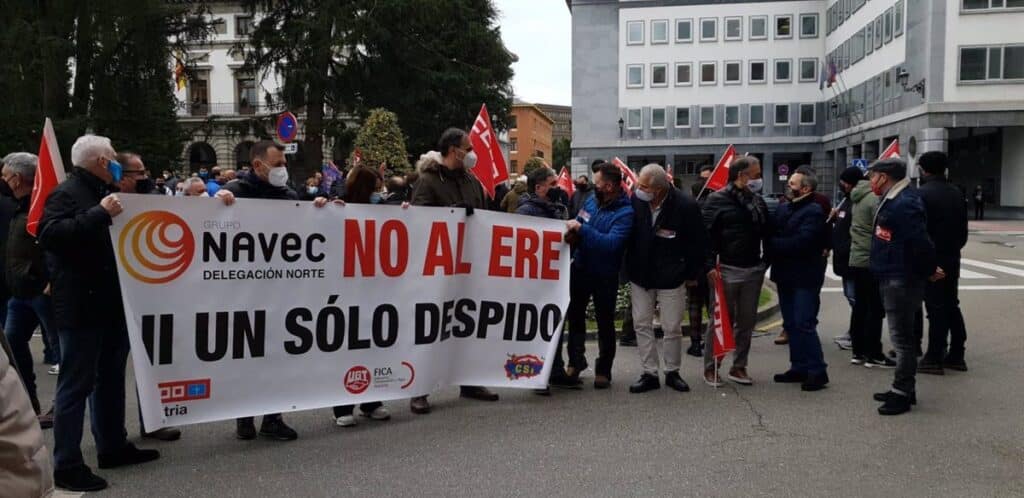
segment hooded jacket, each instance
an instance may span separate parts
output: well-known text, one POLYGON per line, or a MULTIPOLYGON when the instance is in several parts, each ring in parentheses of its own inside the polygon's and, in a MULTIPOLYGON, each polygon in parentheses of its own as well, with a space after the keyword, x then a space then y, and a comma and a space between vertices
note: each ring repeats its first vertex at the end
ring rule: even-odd
POLYGON ((422 166, 420 170, 420 175, 412 195, 411 205, 415 205, 444 207, 453 206, 462 206, 480 209, 485 209, 487 205, 485 194, 483 188, 479 182, 470 172, 463 168, 452 170, 444 166, 441 162, 441 155, 434 150, 421 158, 422 166))
POLYGON ((852 208, 852 215, 850 230, 851 245, 849 259, 850 268, 866 269, 870 268, 870 257, 872 240, 874 228, 874 218, 880 199, 871 191, 870 182, 865 179, 858 182, 850 194, 850 198, 853 203, 852 208))
POLYGON ((535 194, 530 193, 519 197, 518 206, 514 214, 541 217, 560 220, 567 220, 567 209, 559 203, 545 200, 540 198, 535 194))
POLYGON ((527 184, 521 181, 517 181, 513 185, 511 190, 505 194, 504 198, 499 204, 500 210, 511 213, 516 213, 520 204, 521 199, 527 192, 527 184))

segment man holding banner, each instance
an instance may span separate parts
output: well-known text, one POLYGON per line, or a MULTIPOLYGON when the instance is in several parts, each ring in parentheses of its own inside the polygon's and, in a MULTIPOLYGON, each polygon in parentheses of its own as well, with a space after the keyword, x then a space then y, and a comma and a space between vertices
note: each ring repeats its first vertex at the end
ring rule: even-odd
MULTIPOLYGON (((710 239, 710 249, 707 263, 709 284, 715 285, 722 280, 728 313, 732 320, 736 347, 732 366, 727 379, 742 385, 751 385, 752 381, 746 372, 747 362, 760 294, 766 268, 762 248, 764 239, 771 231, 767 207, 763 199, 751 191, 761 183, 761 165, 756 157, 744 156, 732 163, 728 170, 728 185, 708 197, 702 209, 704 223, 710 239), (721 270, 714 269, 720 264, 721 270)), ((721 385, 712 348, 713 327, 709 326, 705 334, 704 345, 705 383, 717 387, 721 385)))

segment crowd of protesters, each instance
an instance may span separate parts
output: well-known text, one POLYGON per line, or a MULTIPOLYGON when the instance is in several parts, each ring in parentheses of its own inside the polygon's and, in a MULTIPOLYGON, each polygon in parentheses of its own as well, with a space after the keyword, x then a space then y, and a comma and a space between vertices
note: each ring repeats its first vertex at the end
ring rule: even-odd
MULTIPOLYGON (((486 209, 566 221, 565 241, 572 246, 567 332, 560 339, 548 385, 576 391, 583 388, 582 374, 590 367, 586 351, 589 306, 592 302, 598 335, 593 388, 610 388, 617 346, 615 318, 620 282, 628 282, 631 320, 643 375, 628 387, 631 393, 643 393, 666 386, 682 393, 691 389, 683 377, 683 338, 690 336, 689 354, 701 357, 702 382, 718 388, 727 380, 746 387, 755 383, 748 371, 751 342, 765 275, 776 285, 791 368, 774 376, 774 382, 799 384, 805 392, 826 388, 829 378, 817 329, 820 295, 830 254, 852 309, 848 331, 853 364, 895 369, 891 387, 875 395, 882 415, 904 414, 917 402, 915 374, 967 369, 964 357, 966 331, 957 296, 959 254, 966 241, 966 209, 959 191, 944 180, 946 156, 929 151, 918 160, 925 182, 920 188, 912 187, 904 160, 877 160, 865 174, 855 167, 843 171, 838 182, 843 199, 835 208, 819 192, 815 171, 803 166, 788 178, 786 200, 772 212, 761 195, 762 167, 754 156, 741 156, 730 165, 726 187, 713 192, 704 185, 713 169, 705 167, 691 193, 681 189, 658 163, 643 166, 630 193, 619 167, 600 159, 576 179, 573 197, 561 189, 555 171, 544 166, 501 186, 492 200, 471 172, 477 158, 465 130, 449 129, 440 137, 437 150, 423 154, 410 175, 385 177, 385 167, 371 168, 358 163, 328 182, 320 172, 300 183, 290 181, 286 154, 274 141, 260 141, 251 148, 251 165, 239 171, 214 167, 180 179, 170 170, 151 180, 140 155, 116 151, 107 137, 81 136, 71 148, 72 172, 48 197, 36 237, 25 226, 38 159, 31 153, 14 153, 4 157, 0 190, 0 265, 6 285, 0 286, 0 319, 6 338, 0 357, 0 396, 22 387, 37 429, 54 428, 53 477, 57 485, 72 491, 100 490, 108 484, 87 466, 80 449, 87 401, 101 470, 159 459, 159 451, 138 448, 127 439, 125 374, 129 342, 108 226, 122 211, 120 192, 207 198, 229 205, 239 198, 311 201, 318 209, 330 203, 461 207, 471 212, 486 209), (713 324, 702 325, 704 313, 715 308, 719 285, 732 321, 735 348, 724 378, 712 347, 713 324), (42 329, 45 361, 57 376, 55 400, 39 400, 29 343, 36 328, 42 329), (927 350, 922 349, 921 304, 925 302, 929 324, 927 350), (895 358, 886 355, 881 342, 883 321, 887 322, 895 358)), ((280 414, 268 414, 257 427, 253 416, 236 420, 236 438, 246 440, 262 437, 286 441, 299 437, 280 414)), ((388 408, 378 402, 358 405, 360 415, 379 422, 391 418, 388 408)), ((497 402, 499 395, 482 386, 461 386, 462 398, 497 402)), ((357 424, 355 405, 333 407, 335 424, 344 428, 357 424)), ((425 415, 432 410, 427 395, 410 399, 411 412, 425 415)), ((171 441, 182 436, 177 428, 165 428, 142 437, 171 441)), ((46 468, 36 452, 24 467, 46 468)), ((0 412, 0 432, 10 428, 0 412)))

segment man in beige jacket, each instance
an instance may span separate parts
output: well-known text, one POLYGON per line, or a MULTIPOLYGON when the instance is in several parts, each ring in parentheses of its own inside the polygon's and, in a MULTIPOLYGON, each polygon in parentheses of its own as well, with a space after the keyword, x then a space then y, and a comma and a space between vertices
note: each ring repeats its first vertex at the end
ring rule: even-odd
POLYGON ((51 496, 53 492, 52 469, 47 448, 43 445, 43 435, 23 384, 11 361, 11 352, 4 336, 0 333, 0 489, 5 496, 15 496, 36 497, 51 496))

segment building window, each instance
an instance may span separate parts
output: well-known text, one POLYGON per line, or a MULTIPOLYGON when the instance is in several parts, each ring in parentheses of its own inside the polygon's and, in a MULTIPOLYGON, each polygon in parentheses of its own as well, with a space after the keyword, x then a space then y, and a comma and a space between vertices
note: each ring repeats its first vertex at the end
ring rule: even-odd
POLYGON ((1000 80, 1015 80, 1024 79, 1024 45, 1013 45, 1015 46, 979 47, 964 47, 960 48, 959 77, 960 82, 974 82, 1000 80))
POLYGON ((701 74, 700 85, 714 85, 717 83, 716 74, 716 62, 703 62, 700 64, 701 70, 701 74))
POLYGON ((517 140, 513 139, 509 141, 509 148, 510 152, 518 151, 517 150, 517 140))
POLYGON ((781 15, 779 16, 775 16, 775 34, 774 38, 779 39, 787 39, 792 38, 793 33, 792 30, 793 15, 781 15))
POLYGON ((779 83, 787 83, 792 81, 791 68, 791 60, 787 59, 777 59, 774 63, 775 65, 774 82, 779 83))
POLYGON ((742 23, 743 19, 740 17, 727 17, 725 20, 725 40, 731 41, 742 40, 742 23))
POLYGON ((651 20, 651 44, 667 44, 669 36, 668 33, 668 20, 651 20))
POLYGON ((750 29, 749 38, 752 40, 762 40, 767 39, 767 24, 768 20, 767 16, 752 16, 750 19, 750 29))
POLYGON ((651 113, 651 129, 665 129, 665 108, 652 108, 651 113))
POLYGON ((212 26, 214 34, 227 34, 227 24, 225 19, 221 18, 214 18, 212 22, 212 26))
POLYGON ((252 16, 236 16, 235 19, 236 33, 236 37, 243 38, 251 35, 255 28, 252 16))
POLYGON ((692 24, 692 19, 676 19, 676 43, 687 43, 693 41, 692 24))
POLYGON ((717 18, 701 18, 701 34, 700 39, 702 42, 711 41, 717 41, 717 18))
POLYGON ((652 73, 651 82, 652 87, 668 87, 667 72, 667 64, 661 63, 663 64, 651 64, 652 73))
POLYGON ((627 112, 627 128, 633 130, 637 129, 641 129, 641 123, 642 113, 641 109, 629 109, 627 112))
POLYGON ((644 42, 644 21, 631 21, 627 23, 627 45, 642 45, 644 42))
POLYGON ((751 83, 764 83, 766 79, 765 72, 765 68, 766 64, 764 60, 751 60, 751 83))
POLYGON ((903 22, 904 16, 904 0, 900 0, 895 3, 894 9, 894 37, 898 37, 902 35, 904 30, 903 22))
POLYGON ((641 64, 634 64, 630 65, 627 65, 627 88, 643 88, 643 76, 644 66, 641 64))
POLYGON ((190 104, 190 115, 195 116, 206 116, 209 112, 209 87, 208 74, 204 73, 188 81, 187 90, 187 98, 190 104))
POLYGON ((1024 0, 997 0, 963 0, 962 10, 967 11, 972 11, 994 9, 1001 9, 1005 8, 1009 9, 1024 8, 1024 0))
POLYGON ((789 125, 789 105, 785 104, 776 104, 774 107, 775 111, 774 122, 775 125, 789 125))
POLYGON ((676 73, 676 79, 675 86, 692 86, 692 64, 688 62, 686 63, 676 63, 675 67, 676 73))
POLYGON ((800 59, 799 63, 800 65, 800 82, 818 82, 818 60, 812 58, 810 59, 800 59))
POLYGON ((864 58, 865 54, 865 42, 864 31, 862 30, 854 34, 850 41, 851 43, 851 64, 858 62, 864 58))
POLYGON ((740 117, 739 119, 740 110, 739 106, 725 106, 725 121, 724 126, 729 127, 738 127, 740 123, 740 117))
POLYGON ((800 38, 818 38, 818 14, 800 14, 800 38))
POLYGON ((675 111, 675 126, 678 128, 688 128, 691 126, 690 121, 690 109, 687 107, 677 107, 675 111))
POLYGON ((756 104, 758 105, 750 105, 749 110, 749 124, 752 126, 764 126, 764 105, 756 104))
POLYGON ((882 16, 880 15, 875 19, 874 24, 874 41, 875 49, 877 50, 881 48, 884 42, 883 38, 882 21, 882 16))
POLYGON ((883 23, 884 37, 884 43, 889 43, 892 39, 892 17, 893 9, 891 8, 884 13, 883 23))
POLYGON ((715 126, 715 107, 700 107, 700 128, 711 128, 715 126))
POLYGON ((802 125, 811 125, 815 124, 815 104, 799 104, 799 115, 800 121, 798 122, 802 125))
POLYGON ((874 36, 873 23, 869 22, 864 29, 865 37, 865 54, 870 55, 874 50, 874 36))
POLYGON ((236 80, 237 110, 238 114, 254 114, 258 103, 255 80, 251 77, 247 76, 239 76, 236 80))
POLYGON ((724 64, 724 72, 725 84, 742 84, 741 61, 726 61, 724 64))

